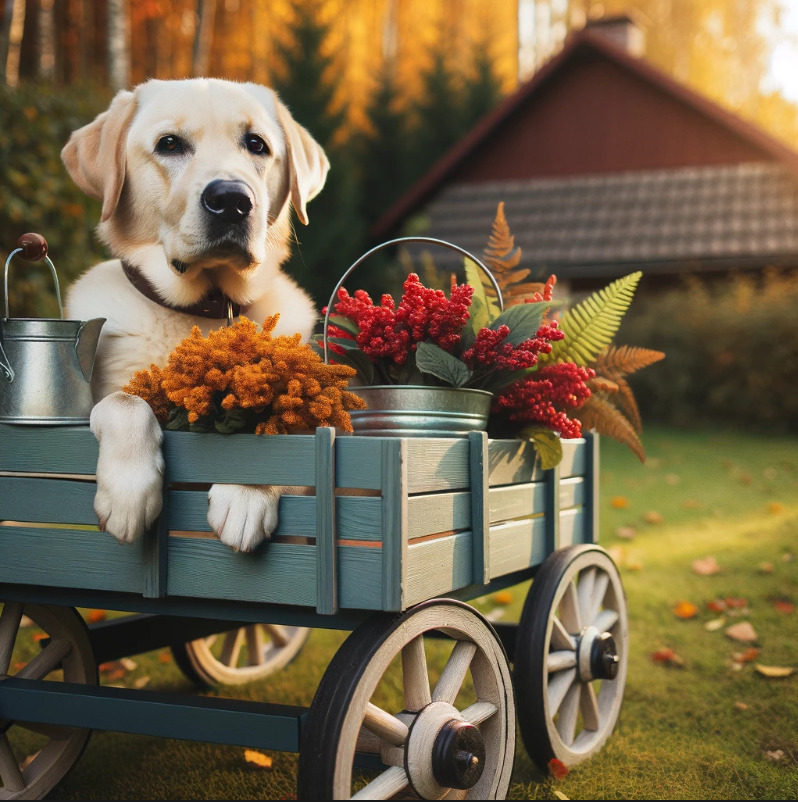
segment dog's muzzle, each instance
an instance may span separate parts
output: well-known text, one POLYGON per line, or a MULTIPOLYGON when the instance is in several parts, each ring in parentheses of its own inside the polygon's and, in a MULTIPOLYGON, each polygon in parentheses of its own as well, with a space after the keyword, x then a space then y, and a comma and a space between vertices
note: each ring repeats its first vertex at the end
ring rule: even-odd
POLYGON ((201 196, 201 203, 214 220, 227 225, 239 223, 246 219, 253 208, 254 200, 251 192, 244 182, 235 180, 219 180, 213 181, 207 185, 201 196))

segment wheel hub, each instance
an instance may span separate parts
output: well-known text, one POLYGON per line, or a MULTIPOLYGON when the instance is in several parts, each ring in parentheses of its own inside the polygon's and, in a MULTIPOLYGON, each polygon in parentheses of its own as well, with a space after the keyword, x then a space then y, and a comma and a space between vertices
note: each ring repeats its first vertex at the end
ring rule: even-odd
POLYGON ((483 738, 478 728, 462 720, 452 719, 444 724, 435 740, 433 749, 432 764, 434 777, 441 786, 463 790, 471 788, 478 782, 484 770, 486 753, 483 738))
POLYGON ((578 646, 578 663, 580 679, 585 682, 597 679, 615 679, 618 673, 620 660, 614 638, 609 632, 600 632, 596 627, 590 626, 583 631, 578 646))

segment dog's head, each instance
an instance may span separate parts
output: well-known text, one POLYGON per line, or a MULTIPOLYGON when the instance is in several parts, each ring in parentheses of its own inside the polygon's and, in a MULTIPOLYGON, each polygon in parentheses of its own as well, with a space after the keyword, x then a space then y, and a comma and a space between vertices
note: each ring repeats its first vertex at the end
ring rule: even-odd
POLYGON ((287 255, 290 230, 289 200, 302 224, 307 222, 306 204, 322 189, 330 165, 323 150, 305 129, 296 122, 274 91, 264 86, 214 79, 194 79, 177 81, 152 80, 116 95, 110 107, 92 122, 72 134, 61 155, 72 178, 85 193, 102 200, 102 217, 97 231, 115 255, 135 263, 169 301, 186 305, 199 300, 210 287, 219 286, 232 298, 245 304, 251 300, 248 282, 257 271, 276 269, 287 255))

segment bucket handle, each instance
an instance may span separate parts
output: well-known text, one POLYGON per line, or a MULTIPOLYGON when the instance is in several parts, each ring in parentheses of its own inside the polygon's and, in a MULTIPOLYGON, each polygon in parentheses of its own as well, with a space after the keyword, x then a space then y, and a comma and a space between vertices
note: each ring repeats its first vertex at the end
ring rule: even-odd
POLYGON ((5 263, 4 278, 5 319, 10 318, 9 305, 8 274, 10 262, 16 254, 20 254, 23 259, 32 262, 43 260, 47 263, 51 271, 55 287, 60 316, 62 320, 64 315, 58 278, 54 265, 47 254, 48 246, 44 237, 35 233, 29 233, 21 235, 17 242, 16 248, 9 255, 5 263))
POLYGON ((460 254, 471 260, 484 272, 491 283, 496 294, 500 311, 503 311, 503 301, 501 291, 497 281, 493 274, 481 260, 468 251, 454 244, 444 240, 429 237, 417 236, 407 236, 387 241, 374 247, 358 258, 343 274, 334 288, 326 308, 323 331, 323 346, 324 362, 328 363, 328 348, 327 333, 331 311, 339 290, 349 275, 364 261, 376 252, 393 245, 412 242, 433 244, 443 246, 460 254))

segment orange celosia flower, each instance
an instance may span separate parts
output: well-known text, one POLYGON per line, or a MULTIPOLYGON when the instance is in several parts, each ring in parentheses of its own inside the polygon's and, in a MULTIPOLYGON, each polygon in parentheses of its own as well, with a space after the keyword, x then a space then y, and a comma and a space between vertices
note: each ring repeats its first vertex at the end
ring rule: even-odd
POLYGON ((198 327, 172 351, 166 367, 151 366, 150 370, 137 372, 123 390, 146 399, 162 423, 167 421, 172 410, 179 408, 186 410, 189 423, 196 423, 205 417, 218 418, 236 409, 248 412, 255 432, 274 434, 312 431, 318 426, 332 426, 352 432, 349 410, 365 408, 365 402, 345 387, 357 371, 349 366, 326 364, 310 346, 301 342, 301 335, 271 337, 280 315, 267 318, 260 330, 252 321, 244 318, 232 326, 222 328, 203 337, 198 327))

